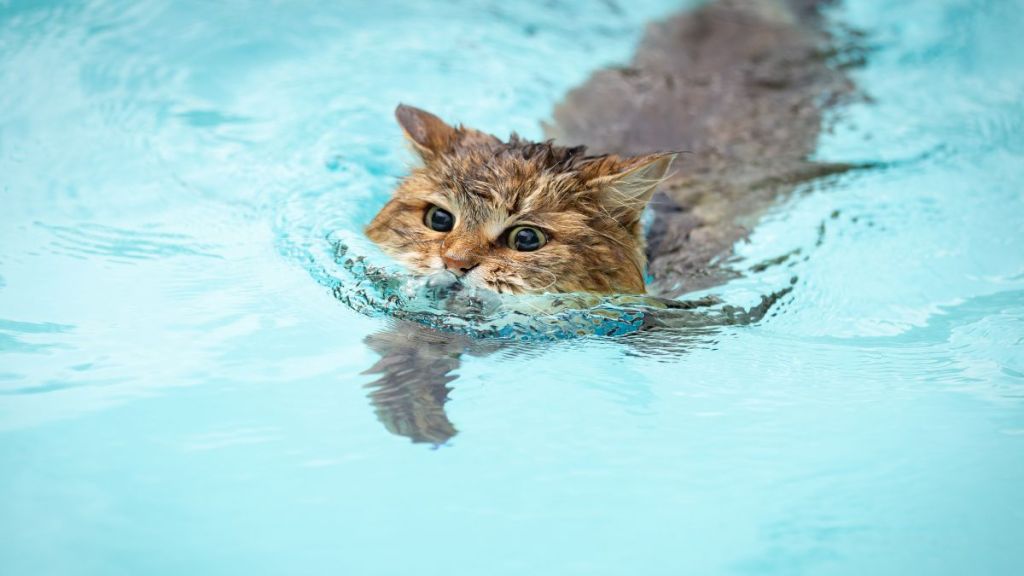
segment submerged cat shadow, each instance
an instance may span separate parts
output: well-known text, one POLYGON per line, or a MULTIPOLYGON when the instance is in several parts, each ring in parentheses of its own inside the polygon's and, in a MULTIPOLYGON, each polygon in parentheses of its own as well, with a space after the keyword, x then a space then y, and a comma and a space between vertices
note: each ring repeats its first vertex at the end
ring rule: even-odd
MULTIPOLYGON (((545 342, 525 343, 474 338, 463 334, 443 332, 410 321, 396 321, 387 329, 367 337, 363 342, 381 358, 362 374, 379 376, 365 386, 378 419, 390 433, 408 438, 414 442, 442 445, 458 433, 448 416, 445 407, 464 356, 483 357, 499 351, 542 352, 545 342)), ((634 355, 674 358, 693 347, 709 341, 722 327, 750 325, 763 319, 777 302, 792 290, 786 288, 762 298, 761 303, 748 309, 731 306, 717 306, 718 302, 712 298, 681 302, 675 307, 656 311, 647 315, 639 332, 615 338, 634 355)))
POLYGON ((381 357, 365 374, 379 375, 377 379, 367 384, 370 399, 379 420, 390 433, 406 437, 417 443, 443 444, 458 432, 443 408, 451 390, 450 383, 459 377, 454 372, 459 368, 463 354, 478 356, 490 354, 501 347, 500 343, 477 340, 464 335, 441 332, 412 322, 402 321, 394 324, 386 330, 368 336, 363 342, 381 357))

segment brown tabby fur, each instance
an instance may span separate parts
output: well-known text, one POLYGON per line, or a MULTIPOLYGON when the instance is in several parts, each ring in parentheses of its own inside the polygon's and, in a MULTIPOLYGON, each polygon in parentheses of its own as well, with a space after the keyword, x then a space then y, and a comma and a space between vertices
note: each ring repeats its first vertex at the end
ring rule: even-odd
POLYGON ((645 248, 640 217, 655 188, 667 172, 674 154, 650 154, 626 159, 615 155, 587 156, 583 146, 569 148, 526 141, 513 134, 507 142, 477 130, 450 126, 428 112, 401 104, 395 114, 424 163, 400 183, 393 196, 366 229, 367 236, 388 253, 416 272, 429 273, 448 268, 458 276, 462 270, 454 262, 471 268, 463 281, 504 293, 569 292, 644 293, 645 248), (507 232, 517 225, 530 225, 543 231, 547 241, 540 249, 524 253, 507 246, 507 232), (426 212, 432 205, 440 207, 455 215, 456 224, 450 232, 435 232, 424 223, 426 212))

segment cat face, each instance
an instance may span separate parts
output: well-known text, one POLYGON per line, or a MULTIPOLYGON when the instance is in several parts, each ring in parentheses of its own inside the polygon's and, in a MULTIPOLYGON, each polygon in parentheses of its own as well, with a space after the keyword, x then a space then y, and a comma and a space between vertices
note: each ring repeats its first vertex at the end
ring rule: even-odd
POLYGON ((387 253, 417 273, 432 273, 447 269, 467 283, 505 293, 580 292, 609 293, 643 293, 645 260, 640 215, 658 183, 664 178, 674 154, 657 154, 633 158, 612 156, 585 156, 583 147, 569 148, 525 141, 514 135, 506 142, 474 129, 450 126, 428 112, 400 104, 395 115, 423 163, 401 182, 394 194, 366 229, 366 235, 387 253))

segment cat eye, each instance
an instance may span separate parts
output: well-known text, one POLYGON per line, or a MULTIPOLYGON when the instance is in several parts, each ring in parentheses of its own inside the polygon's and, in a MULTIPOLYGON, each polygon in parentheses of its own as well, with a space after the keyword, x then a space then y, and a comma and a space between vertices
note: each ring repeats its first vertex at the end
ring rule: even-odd
POLYGON ((516 250, 525 252, 534 251, 542 247, 546 242, 546 238, 543 232, 535 228, 526 226, 519 226, 511 229, 507 237, 508 246, 516 250))
POLYGON ((427 211, 424 220, 425 225, 434 231, 443 232, 447 232, 452 230, 455 220, 454 216, 449 212, 437 206, 431 206, 427 211))

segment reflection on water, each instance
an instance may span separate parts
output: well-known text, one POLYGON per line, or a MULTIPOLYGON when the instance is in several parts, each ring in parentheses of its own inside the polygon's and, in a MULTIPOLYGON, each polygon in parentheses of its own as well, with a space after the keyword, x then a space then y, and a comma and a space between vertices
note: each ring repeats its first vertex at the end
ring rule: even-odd
MULTIPOLYGON (((379 421, 392 433, 419 443, 443 444, 457 433, 444 408, 464 355, 483 357, 501 351, 520 352, 544 346, 544 341, 526 341, 483 339, 456 332, 445 332, 416 322, 396 321, 386 330, 368 336, 364 342, 381 358, 364 373, 378 376, 366 386, 379 421)), ((718 300, 710 297, 699 300, 673 302, 674 307, 644 310, 639 330, 619 337, 618 342, 633 353, 653 358, 674 358, 713 336, 717 329, 728 326, 748 326, 763 319, 779 301, 792 291, 790 287, 763 297, 760 303, 749 308, 722 306, 718 300)), ((592 333, 579 338, 602 337, 592 333)))
POLYGON ((457 379, 456 371, 464 354, 479 356, 489 354, 504 346, 499 342, 489 342, 459 334, 440 332, 413 322, 396 322, 390 329, 368 336, 364 342, 381 358, 364 373, 376 375, 377 379, 366 385, 379 420, 391 433, 407 437, 416 442, 442 444, 456 434, 456 428, 448 419, 444 406, 451 388, 448 384, 457 379))

